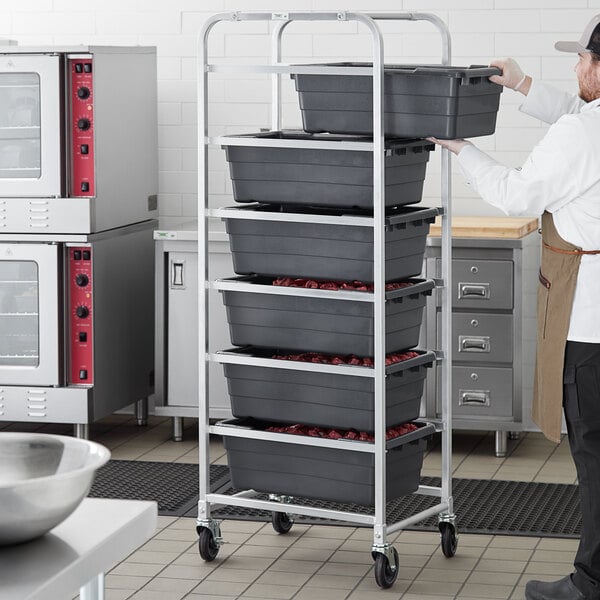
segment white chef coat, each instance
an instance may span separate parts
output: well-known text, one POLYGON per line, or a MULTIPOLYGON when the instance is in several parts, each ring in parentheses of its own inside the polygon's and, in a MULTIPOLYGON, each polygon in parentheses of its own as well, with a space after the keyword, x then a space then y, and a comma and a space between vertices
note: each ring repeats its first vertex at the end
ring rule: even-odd
MULTIPOLYGON (((546 84, 534 80, 520 110, 552 125, 520 169, 505 167, 473 145, 465 146, 458 155, 458 161, 470 186, 479 193, 484 200, 509 215, 539 215, 545 210, 553 214, 554 224, 559 234, 564 240, 585 250, 600 250, 600 98, 587 104, 577 97, 558 90, 546 84)), ((600 344, 600 255, 582 255, 575 292, 567 340, 600 344)))

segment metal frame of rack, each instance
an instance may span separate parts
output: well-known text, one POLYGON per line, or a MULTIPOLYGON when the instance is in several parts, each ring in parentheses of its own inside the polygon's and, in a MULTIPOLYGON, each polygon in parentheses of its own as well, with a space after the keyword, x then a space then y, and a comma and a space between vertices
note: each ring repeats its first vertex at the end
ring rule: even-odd
MULTIPOLYGON (((458 536, 453 508, 451 459, 452 445, 451 410, 451 305, 448 291, 451 287, 451 198, 450 153, 442 148, 441 198, 442 202, 442 279, 435 281, 441 295, 442 313, 442 347, 435 354, 442 367, 442 417, 435 421, 435 429, 442 434, 442 460, 441 487, 420 486, 415 493, 439 497, 441 502, 430 508, 394 524, 386 524, 385 311, 385 219, 384 192, 385 188, 384 155, 384 47, 382 34, 376 21, 430 21, 442 35, 442 65, 449 65, 451 45, 449 30, 438 16, 426 13, 286 12, 233 12, 215 14, 207 20, 198 35, 198 237, 199 289, 199 497, 197 526, 200 554, 206 560, 214 560, 222 541, 219 522, 211 517, 211 506, 229 505, 266 510, 288 517, 295 514, 345 521, 373 527, 372 555, 376 563, 376 580, 381 587, 392 585, 398 573, 398 554, 387 540, 388 535, 434 515, 439 515, 442 550, 446 556, 454 555, 458 536), (222 352, 210 354, 208 334, 209 312, 208 294, 210 289, 222 289, 224 285, 244 284, 210 282, 208 270, 208 221, 225 215, 229 218, 258 218, 273 220, 372 226, 374 231, 374 293, 367 299, 374 303, 374 368, 361 370, 360 375, 374 378, 375 443, 359 445, 350 441, 294 436, 247 429, 236 429, 223 424, 209 425, 208 392, 209 361, 253 365, 258 359, 222 352), (281 130, 281 75, 294 73, 373 76, 373 142, 308 141, 227 137, 227 144, 232 145, 372 151, 374 172, 374 217, 337 217, 307 214, 297 215, 264 211, 259 214, 235 208, 208 209, 208 146, 220 144, 223 138, 208 138, 208 75, 218 73, 272 73, 272 130, 281 130), (256 492, 250 489, 231 496, 209 492, 209 436, 215 434, 369 452, 374 454, 375 482, 374 516, 291 504, 288 497, 274 496, 268 501, 255 498, 256 492), (293 21, 354 21, 367 27, 372 37, 373 66, 304 66, 281 63, 281 42, 284 29, 293 21), (216 23, 225 22, 262 21, 273 22, 271 64, 255 65, 211 64, 207 62, 208 35, 216 23)), ((356 368, 348 366, 309 365, 302 363, 301 369, 357 375, 356 368)), ((292 369, 299 368, 291 361, 260 359, 261 366, 292 369)), ((356 298, 354 294, 339 293, 339 302, 356 298)), ((284 292, 299 295, 318 291, 295 289, 284 292)))

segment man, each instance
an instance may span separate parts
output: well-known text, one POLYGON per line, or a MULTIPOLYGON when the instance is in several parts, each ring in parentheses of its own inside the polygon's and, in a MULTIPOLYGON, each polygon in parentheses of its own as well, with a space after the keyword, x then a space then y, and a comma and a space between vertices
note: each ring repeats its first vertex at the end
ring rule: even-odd
POLYGON ((571 451, 577 469, 582 517, 582 530, 573 573, 555 582, 528 581, 525 592, 527 600, 600 600, 600 35, 600 15, 596 15, 587 26, 579 42, 557 42, 556 50, 579 54, 575 70, 579 85, 579 96, 571 96, 526 76, 513 59, 497 59, 490 64, 501 68, 502 74, 489 78, 494 82, 522 93, 526 98, 520 110, 552 125, 520 169, 506 168, 465 140, 432 140, 455 154, 469 184, 488 202, 510 215, 542 214, 542 258, 538 299, 538 344, 533 411, 533 418, 549 439, 559 443, 562 412, 564 408, 571 451))

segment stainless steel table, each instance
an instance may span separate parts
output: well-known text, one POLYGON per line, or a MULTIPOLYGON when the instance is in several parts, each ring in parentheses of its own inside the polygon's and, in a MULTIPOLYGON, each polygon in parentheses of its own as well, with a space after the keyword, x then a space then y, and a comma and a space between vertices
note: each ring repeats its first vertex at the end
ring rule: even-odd
POLYGON ((71 598, 80 590, 80 600, 104 600, 104 572, 135 550, 155 533, 157 520, 157 506, 155 502, 86 498, 71 516, 43 537, 28 543, 0 548, 0 598, 15 600, 59 600, 71 598))

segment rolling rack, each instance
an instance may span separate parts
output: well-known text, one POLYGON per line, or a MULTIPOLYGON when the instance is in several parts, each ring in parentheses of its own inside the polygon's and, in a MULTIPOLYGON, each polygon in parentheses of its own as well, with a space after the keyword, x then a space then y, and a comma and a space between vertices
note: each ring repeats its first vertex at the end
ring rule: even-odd
MULTIPOLYGON (((451 188, 449 151, 442 149, 441 207, 442 225, 442 279, 434 281, 441 297, 442 315, 441 349, 434 352, 435 359, 441 366, 442 417, 427 424, 432 430, 441 432, 442 448, 441 487, 420 485, 415 493, 439 498, 439 503, 399 522, 386 524, 386 409, 385 281, 384 128, 384 48, 382 34, 376 21, 430 21, 442 35, 442 65, 450 65, 450 34, 444 22, 435 15, 420 13, 290 12, 233 12, 215 14, 206 21, 198 36, 198 217, 199 282, 204 282, 199 292, 199 497, 197 527, 200 555, 206 562, 216 559, 222 540, 219 521, 211 517, 211 507, 222 505, 271 511, 273 527, 281 534, 290 530, 294 514, 336 520, 373 527, 372 557, 375 563, 375 580, 381 588, 389 588, 397 578, 400 564, 397 551, 387 540, 388 535, 438 514, 442 551, 448 558, 456 553, 458 535, 453 507, 451 458, 452 446, 451 407, 451 315, 448 291, 451 287, 451 188), (361 370, 361 376, 374 378, 374 444, 364 444, 348 441, 288 435, 247 428, 236 428, 223 424, 210 425, 208 406, 209 362, 249 365, 258 363, 268 368, 277 368, 300 369, 293 361, 262 359, 225 352, 210 353, 208 335, 209 313, 208 290, 234 286, 246 286, 243 290, 253 292, 253 286, 242 283, 210 282, 208 268, 208 218, 248 218, 249 211, 237 208, 210 209, 208 205, 208 147, 223 144, 226 138, 208 138, 208 93, 209 73, 270 73, 272 77, 272 131, 281 130, 281 74, 349 74, 373 77, 373 141, 350 141, 259 139, 240 138, 236 145, 236 136, 227 136, 226 144, 234 145, 369 151, 373 153, 373 217, 330 216, 268 212, 253 218, 314 223, 334 220, 336 224, 373 227, 374 293, 367 296, 374 305, 374 368, 361 370), (247 490, 231 495, 210 493, 209 434, 222 435, 371 453, 374 457, 374 515, 310 507, 294 503, 291 497, 271 494, 268 500, 258 499, 255 490, 247 490), (281 63, 281 39, 286 26, 295 21, 354 21, 367 27, 372 37, 373 66, 307 66, 281 63), (207 64, 207 49, 209 36, 214 24, 225 22, 262 21, 273 22, 271 63, 262 65, 207 64)), ((304 364, 302 370, 358 375, 355 367, 340 365, 304 364)), ((295 288, 286 293, 302 295, 303 290, 295 288)), ((349 293, 340 292, 339 301, 344 302, 349 293)))

